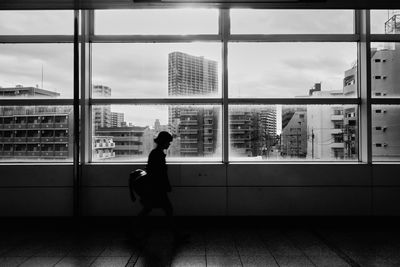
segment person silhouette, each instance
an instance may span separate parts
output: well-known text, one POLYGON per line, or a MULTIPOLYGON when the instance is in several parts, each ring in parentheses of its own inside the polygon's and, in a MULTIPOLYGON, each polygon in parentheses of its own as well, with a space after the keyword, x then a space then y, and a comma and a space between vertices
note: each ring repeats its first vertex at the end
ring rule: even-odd
POLYGON ((168 176, 166 163, 164 150, 168 149, 173 139, 172 134, 162 130, 154 140, 156 147, 151 151, 149 155, 146 169, 147 173, 146 179, 148 184, 145 188, 145 192, 141 198, 141 202, 143 207, 138 216, 143 217, 147 215, 155 208, 162 208, 168 220, 169 226, 173 227, 172 221, 173 213, 173 208, 167 193, 171 192, 171 187, 168 176))

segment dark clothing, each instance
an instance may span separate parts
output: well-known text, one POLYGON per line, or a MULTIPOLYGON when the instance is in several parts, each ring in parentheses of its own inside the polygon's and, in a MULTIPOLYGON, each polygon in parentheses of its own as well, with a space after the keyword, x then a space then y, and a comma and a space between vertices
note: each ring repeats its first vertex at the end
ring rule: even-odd
POLYGON ((149 182, 148 191, 145 195, 141 200, 143 205, 147 208, 163 208, 171 206, 167 193, 171 191, 171 186, 169 182, 167 171, 167 167, 165 158, 166 156, 161 149, 156 148, 151 151, 148 159, 147 168, 146 167, 148 177, 147 178, 149 182))

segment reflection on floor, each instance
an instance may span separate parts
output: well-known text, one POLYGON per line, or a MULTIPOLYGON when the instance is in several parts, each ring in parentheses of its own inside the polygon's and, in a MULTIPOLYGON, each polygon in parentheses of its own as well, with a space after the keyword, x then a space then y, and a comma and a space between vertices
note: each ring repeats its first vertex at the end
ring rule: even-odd
POLYGON ((167 229, 155 226, 147 233, 135 226, 128 230, 123 227, 99 227, 90 230, 90 227, 66 231, 57 230, 55 225, 49 230, 37 229, 7 230, 3 227, 0 233, 0 266, 163 266, 299 266, 400 266, 400 233, 394 230, 384 229, 348 227, 350 228, 304 226, 300 227, 274 226, 269 227, 227 226, 190 226, 180 227, 180 233, 177 237, 167 229))

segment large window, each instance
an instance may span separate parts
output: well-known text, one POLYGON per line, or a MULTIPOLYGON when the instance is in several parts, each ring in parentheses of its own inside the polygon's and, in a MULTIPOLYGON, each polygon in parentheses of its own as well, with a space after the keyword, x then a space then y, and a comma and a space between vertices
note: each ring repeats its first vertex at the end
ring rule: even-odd
POLYGON ((74 11, 48 11, 0 11, 0 18, 0 130, 0 162, 38 162, 42 161, 57 162, 63 161, 71 162, 73 158, 73 120, 74 112, 72 99, 73 95, 73 21, 74 11))
POLYGON ((80 141, 80 160, 87 162, 146 162, 149 151, 154 147, 153 139, 160 131, 167 130, 175 137, 167 154, 170 162, 201 162, 336 161, 396 161, 400 159, 398 139, 400 83, 397 79, 400 68, 399 40, 400 26, 400 13, 394 10, 315 10, 254 9, 250 8, 234 9, 199 8, 181 9, 80 10, 79 39, 74 39, 74 11, 0 11, 0 137, 0 161, 69 161, 73 159, 72 147, 80 141), (79 133, 73 134, 73 115, 80 117, 79 133), (80 91, 74 95, 78 86, 72 76, 80 73, 80 91), (79 61, 73 59, 79 46, 79 61))

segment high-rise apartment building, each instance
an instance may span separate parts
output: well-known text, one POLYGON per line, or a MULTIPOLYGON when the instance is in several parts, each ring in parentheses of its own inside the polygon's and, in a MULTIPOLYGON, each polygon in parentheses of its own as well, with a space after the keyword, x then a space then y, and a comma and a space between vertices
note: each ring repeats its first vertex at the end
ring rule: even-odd
MULTIPOLYGON (((100 127, 111 127, 112 125, 112 114, 110 105, 92 105, 92 110, 93 124, 95 128, 100 127)), ((111 88, 107 86, 101 85, 93 85, 92 90, 92 96, 98 98, 103 98, 110 97, 111 95, 111 88)))
MULTIPOLYGON (((218 127, 218 109, 211 107, 189 107, 191 108, 169 107, 169 123, 171 133, 176 136, 175 140, 180 141, 179 149, 175 150, 177 155, 184 156, 207 156, 215 153, 218 127)), ((168 95, 176 97, 189 96, 203 96, 216 94, 218 90, 218 83, 217 62, 203 57, 198 57, 180 52, 174 52, 169 54, 168 65, 168 95)))
POLYGON ((259 108, 245 107, 243 108, 231 108, 229 113, 230 135, 231 152, 229 153, 234 157, 241 157, 246 156, 250 157, 261 156, 267 156, 272 147, 276 144, 276 108, 259 108))
MULTIPOLYGON (((49 160, 56 159, 66 159, 72 157, 72 122, 73 118, 72 113, 72 108, 68 106, 0 106, 0 158, 27 159, 45 159, 49 160)), ((1 96, 8 97, 55 97, 59 95, 58 93, 34 87, 24 87, 20 85, 12 88, 0 88, 1 96)))
POLYGON ((122 127, 124 124, 124 113, 116 112, 111 112, 111 126, 114 127, 122 127))
POLYGON ((217 62, 212 60, 206 59, 201 56, 199 57, 180 52, 173 52, 169 54, 168 63, 168 96, 193 96, 195 95, 200 96, 217 94, 218 89, 218 79, 217 62))

